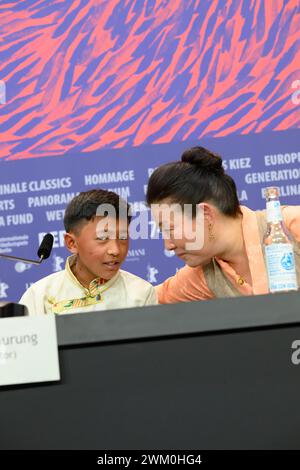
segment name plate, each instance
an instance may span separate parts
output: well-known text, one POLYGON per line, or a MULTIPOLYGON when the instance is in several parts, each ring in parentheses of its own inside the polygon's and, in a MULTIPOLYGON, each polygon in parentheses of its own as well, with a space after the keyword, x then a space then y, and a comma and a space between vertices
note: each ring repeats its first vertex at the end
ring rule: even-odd
POLYGON ((51 381, 55 381, 60 380, 57 339, 55 316, 52 313, 47 315, 7 318, 0 319, 0 386, 51 381))

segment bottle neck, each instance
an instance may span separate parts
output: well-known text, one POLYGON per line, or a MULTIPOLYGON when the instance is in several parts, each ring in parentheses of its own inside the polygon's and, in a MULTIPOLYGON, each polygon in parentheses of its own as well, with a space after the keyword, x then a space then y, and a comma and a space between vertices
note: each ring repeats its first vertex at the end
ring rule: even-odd
POLYGON ((283 219, 281 211, 281 207, 280 202, 278 199, 271 199, 267 201, 266 206, 266 213, 267 223, 270 224, 277 224, 282 223, 283 219))

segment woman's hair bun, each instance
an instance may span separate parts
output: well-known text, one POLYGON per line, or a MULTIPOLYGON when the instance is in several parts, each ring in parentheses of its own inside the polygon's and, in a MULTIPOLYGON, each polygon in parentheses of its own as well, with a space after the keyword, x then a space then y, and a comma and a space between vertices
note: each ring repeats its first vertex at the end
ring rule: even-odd
POLYGON ((193 147, 185 151, 184 152, 181 157, 182 162, 185 162, 197 166, 197 168, 218 173, 224 174, 224 170, 222 164, 222 158, 218 155, 210 151, 203 147, 197 146, 198 147, 193 147))

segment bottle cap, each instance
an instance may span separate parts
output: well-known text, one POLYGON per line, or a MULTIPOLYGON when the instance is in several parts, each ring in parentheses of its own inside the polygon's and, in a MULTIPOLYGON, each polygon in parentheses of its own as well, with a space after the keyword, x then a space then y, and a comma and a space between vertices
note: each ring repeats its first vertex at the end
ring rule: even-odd
POLYGON ((265 191, 265 195, 267 199, 274 198, 279 198, 279 188, 277 187, 267 187, 265 191))

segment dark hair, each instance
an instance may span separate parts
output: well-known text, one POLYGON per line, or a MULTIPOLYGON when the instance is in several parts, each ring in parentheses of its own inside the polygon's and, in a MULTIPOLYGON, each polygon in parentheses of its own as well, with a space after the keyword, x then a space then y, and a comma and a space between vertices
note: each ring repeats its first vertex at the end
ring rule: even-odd
POLYGON ((73 198, 67 206, 64 217, 64 227, 67 232, 73 231, 81 224, 85 221, 91 221, 96 215, 98 207, 102 204, 109 204, 114 207, 116 215, 118 218, 122 216, 122 214, 126 214, 128 222, 129 224, 131 220, 130 207, 127 202, 114 192, 101 189, 96 189, 85 192, 82 192, 73 198))
POLYGON ((194 147, 185 151, 181 157, 181 161, 168 163, 157 168, 152 174, 149 180, 146 198, 148 205, 159 202, 165 199, 169 198, 172 202, 182 204, 192 204, 195 210, 197 203, 210 201, 224 214, 230 216, 236 216, 241 213, 235 182, 230 176, 225 173, 222 164, 222 158, 218 155, 202 147, 194 147))

